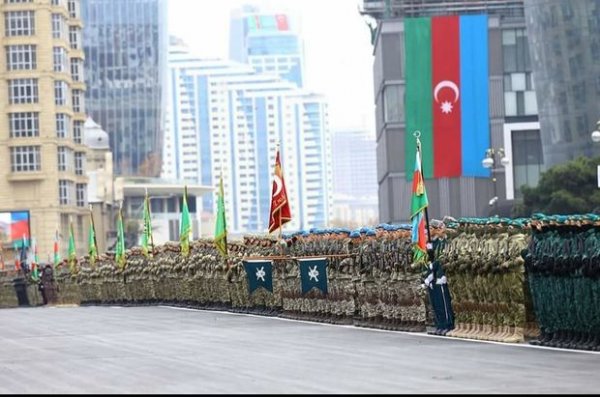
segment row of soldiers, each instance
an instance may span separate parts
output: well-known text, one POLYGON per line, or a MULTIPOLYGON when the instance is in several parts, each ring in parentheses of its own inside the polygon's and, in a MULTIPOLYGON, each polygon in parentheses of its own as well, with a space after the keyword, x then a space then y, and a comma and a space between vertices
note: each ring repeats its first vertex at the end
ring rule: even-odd
POLYGON ((447 232, 448 236, 444 249, 439 251, 439 259, 443 264, 448 280, 452 297, 452 306, 455 317, 455 328, 445 335, 455 337, 490 340, 506 342, 521 342, 527 337, 535 336, 537 331, 528 292, 522 251, 527 248, 529 241, 528 222, 524 219, 494 218, 462 218, 450 225, 447 232))
POLYGON ((423 331, 428 324, 438 326, 441 334, 456 337, 516 342, 541 336, 531 342, 555 346, 592 349, 598 346, 600 323, 600 306, 595 304, 600 296, 600 219, 594 215, 566 217, 547 217, 536 215, 530 219, 484 218, 462 218, 449 223, 432 222, 432 239, 435 243, 430 253, 438 268, 413 263, 410 226, 383 224, 373 228, 349 229, 314 229, 285 235, 280 239, 267 236, 245 236, 243 241, 229 242, 227 259, 221 256, 210 238, 192 242, 189 256, 182 257, 178 243, 168 243, 156 248, 152 257, 145 257, 140 249, 129 250, 126 266, 118 266, 109 254, 102 255, 93 264, 85 257, 73 273, 65 266, 57 276, 63 302, 138 304, 166 303, 193 307, 280 316, 291 318, 396 330, 423 331), (297 258, 327 257, 328 294, 315 290, 302 294, 297 258), (243 261, 252 258, 270 259, 273 263, 273 292, 262 288, 250 293, 243 261), (436 288, 446 294, 433 294, 436 288), (438 325, 445 315, 445 325, 438 325))
POLYGON ((525 260, 534 307, 541 330, 541 337, 531 343, 548 346, 592 350, 600 350, 600 272, 600 216, 593 214, 566 216, 546 216, 542 214, 534 214, 531 219, 532 233, 531 245, 525 256, 525 260))
MULTIPOLYGON (((412 255, 410 225, 383 225, 373 228, 363 228, 353 231, 346 229, 318 229, 285 235, 280 239, 264 236, 245 236, 243 241, 229 243, 227 261, 220 256, 212 240, 202 239, 192 242, 189 257, 182 257, 177 243, 168 243, 156 248, 153 257, 147 259, 137 247, 129 251, 126 266, 122 268, 114 263, 114 258, 107 254, 101 255, 92 265, 87 258, 82 258, 74 274, 64 270, 57 278, 66 294, 79 288, 81 302, 85 304, 149 304, 164 303, 195 307, 276 315, 292 318, 397 330, 423 331, 432 316, 422 284, 422 267, 412 265, 412 255), (302 294, 299 281, 299 269, 296 259, 308 257, 327 257, 328 294, 315 290, 302 294), (271 258, 273 262, 273 293, 262 289, 249 293, 243 261, 252 258, 271 258)), ((442 222, 433 228, 433 235, 441 240, 445 233, 442 222)))

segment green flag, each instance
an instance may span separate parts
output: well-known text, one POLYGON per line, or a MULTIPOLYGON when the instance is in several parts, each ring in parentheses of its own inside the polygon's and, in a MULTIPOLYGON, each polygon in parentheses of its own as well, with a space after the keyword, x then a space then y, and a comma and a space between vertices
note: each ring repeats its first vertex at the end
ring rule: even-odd
POLYGON ((72 271, 75 265, 76 261, 76 251, 74 234, 72 221, 71 223, 70 221, 69 232, 68 254, 68 261, 71 272, 72 271))
POLYGON ((183 256, 188 256, 189 252, 189 248, 191 229, 191 221, 187 203, 187 186, 185 186, 184 189, 183 203, 182 207, 180 229, 180 242, 181 252, 183 256))
POLYGON ((152 253, 153 249, 153 242, 152 229, 149 198, 147 190, 146 191, 143 210, 143 222, 144 228, 141 242, 143 254, 147 257, 152 253))
POLYGON ((123 226, 122 211, 120 207, 118 214, 117 227, 117 240, 115 252, 115 259, 119 267, 122 269, 125 267, 126 261, 125 249, 124 228, 123 226))
POLYGON ((227 237, 226 218, 224 201, 224 197, 223 180, 221 175, 220 181, 218 197, 217 204, 217 214, 215 234, 214 241, 217 248, 223 257, 227 258, 227 237))
POLYGON ((95 227, 94 223, 92 209, 90 205, 90 225, 88 243, 88 251, 90 259, 90 265, 94 265, 98 255, 97 248, 95 233, 95 227))

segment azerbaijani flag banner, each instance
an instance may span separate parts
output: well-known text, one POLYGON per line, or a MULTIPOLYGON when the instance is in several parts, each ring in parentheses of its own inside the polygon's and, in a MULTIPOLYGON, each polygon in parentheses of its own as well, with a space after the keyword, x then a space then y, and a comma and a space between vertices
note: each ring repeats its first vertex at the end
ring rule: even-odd
POLYGON ((413 176, 412 183, 411 215, 412 227, 412 232, 411 241, 413 245, 413 261, 416 263, 422 263, 426 258, 427 251, 426 248, 427 240, 425 210, 428 206, 428 200, 423 177, 421 165, 420 142, 417 141, 413 176))
MULTIPOLYGON (((421 133, 424 178, 460 177, 489 177, 489 171, 481 166, 481 159, 489 146, 488 73, 488 15, 465 15, 413 18, 405 18, 405 78, 406 82, 405 107, 406 121, 405 150, 406 171, 412 169, 415 150, 412 132, 418 129, 421 133)), ((407 178, 411 178, 412 174, 406 172, 407 178)))
POLYGON ((55 237, 53 247, 53 257, 54 267, 56 268, 58 265, 60 261, 59 248, 59 241, 60 241, 58 228, 55 232, 55 237))

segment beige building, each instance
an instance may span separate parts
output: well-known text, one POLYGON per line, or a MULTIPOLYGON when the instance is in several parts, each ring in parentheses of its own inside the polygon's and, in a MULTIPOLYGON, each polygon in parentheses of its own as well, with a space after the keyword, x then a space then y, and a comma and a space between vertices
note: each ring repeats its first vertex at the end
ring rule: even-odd
MULTIPOLYGON (((61 238, 60 245, 61 257, 66 257, 69 221, 73 222, 78 254, 83 255, 87 250, 89 211, 87 202, 86 149, 83 140, 83 126, 86 119, 84 101, 85 86, 83 72, 84 58, 79 0, 3 0, 1 6, 0 30, 2 43, 0 61, 0 139, 0 211, 29 210, 31 235, 36 238, 41 262, 45 262, 52 257, 55 232, 58 227, 61 238)), ((9 242, 4 246, 5 252, 13 247, 9 242)), ((9 261, 11 256, 4 254, 9 261)))
POLYGON ((93 213, 96 241, 99 253, 105 252, 108 248, 108 240, 116 234, 116 223, 115 219, 118 207, 115 198, 113 166, 113 158, 109 143, 109 135, 97 124, 89 116, 84 125, 84 143, 88 148, 86 172, 88 179, 88 184, 87 197, 89 205, 93 213))

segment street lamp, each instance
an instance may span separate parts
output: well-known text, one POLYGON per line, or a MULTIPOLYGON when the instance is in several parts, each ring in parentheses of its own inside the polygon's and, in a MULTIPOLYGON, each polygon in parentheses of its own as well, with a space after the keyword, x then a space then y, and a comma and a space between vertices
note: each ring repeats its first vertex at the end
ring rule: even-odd
POLYGON ((489 200, 489 205, 494 207, 494 212, 497 217, 497 207, 498 203, 497 188, 497 182, 496 173, 501 169, 496 166, 498 159, 501 166, 506 167, 510 164, 510 160, 506 157, 505 152, 503 148, 487 148, 484 159, 482 161, 482 166, 487 169, 491 170, 494 193, 493 197, 489 200))
POLYGON ((594 130, 591 134, 591 138, 593 142, 600 142, 600 120, 598 120, 596 126, 596 130, 594 130))
MULTIPOLYGON (((596 130, 595 130, 591 133, 591 137, 592 141, 596 143, 600 142, 600 120, 598 120, 596 124, 596 130)), ((600 189, 600 164, 597 168, 597 174, 598 186, 600 189)))

